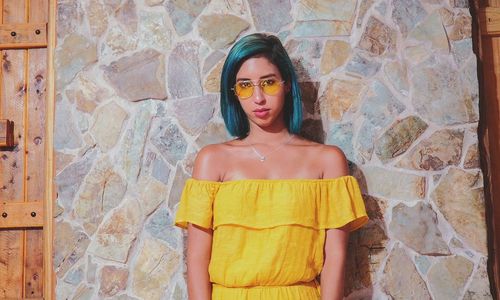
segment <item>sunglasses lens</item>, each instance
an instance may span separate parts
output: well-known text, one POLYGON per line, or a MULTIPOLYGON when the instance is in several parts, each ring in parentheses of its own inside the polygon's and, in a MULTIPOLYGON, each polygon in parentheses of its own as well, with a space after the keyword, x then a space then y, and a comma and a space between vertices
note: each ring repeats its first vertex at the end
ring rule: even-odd
POLYGON ((269 79, 261 81, 260 85, 264 93, 271 96, 275 95, 280 91, 281 83, 276 80, 272 79, 269 79))
POLYGON ((237 96, 243 99, 251 97, 253 93, 253 89, 254 87, 251 82, 241 81, 242 82, 238 82, 235 86, 235 92, 237 96))

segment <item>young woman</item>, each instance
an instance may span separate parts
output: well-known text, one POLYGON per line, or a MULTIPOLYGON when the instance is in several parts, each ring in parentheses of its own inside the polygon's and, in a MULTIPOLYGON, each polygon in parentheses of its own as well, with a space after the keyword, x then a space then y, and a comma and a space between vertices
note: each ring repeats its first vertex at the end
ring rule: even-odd
POLYGON ((229 52, 221 74, 221 110, 227 129, 236 139, 203 147, 196 156, 192 177, 186 181, 175 220, 175 225, 188 229, 187 248, 187 271, 189 300, 282 299, 342 299, 343 295, 346 249, 349 233, 365 224, 368 219, 356 179, 349 175, 345 156, 338 147, 319 144, 298 136, 302 120, 300 91, 291 61, 280 41, 274 35, 252 34, 240 39, 229 52), (315 279, 320 275, 320 283, 315 279))

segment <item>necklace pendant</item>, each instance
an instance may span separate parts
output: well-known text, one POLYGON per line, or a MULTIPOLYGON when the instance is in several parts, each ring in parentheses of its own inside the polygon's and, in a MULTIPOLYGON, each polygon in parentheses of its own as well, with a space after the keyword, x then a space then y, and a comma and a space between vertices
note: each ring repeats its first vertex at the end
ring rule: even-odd
POLYGON ((264 162, 266 158, 264 157, 260 157, 260 161, 263 162, 264 162))

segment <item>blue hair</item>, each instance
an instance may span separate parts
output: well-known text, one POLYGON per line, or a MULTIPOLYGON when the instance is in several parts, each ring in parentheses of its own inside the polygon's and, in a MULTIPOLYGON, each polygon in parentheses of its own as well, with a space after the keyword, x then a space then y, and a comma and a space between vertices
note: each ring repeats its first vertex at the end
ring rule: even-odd
POLYGON ((289 132, 298 134, 301 128, 302 122, 302 103, 300 89, 295 71, 291 61, 285 49, 280 41, 276 36, 258 33, 245 36, 235 43, 229 52, 222 69, 220 89, 221 95, 221 112, 227 129, 231 135, 240 138, 246 137, 249 133, 250 128, 249 121, 237 97, 234 93, 232 89, 236 82, 236 75, 242 65, 247 59, 257 56, 264 56, 273 64, 278 68, 284 81, 289 84, 290 88, 289 92, 285 95, 284 114, 284 120, 289 132))

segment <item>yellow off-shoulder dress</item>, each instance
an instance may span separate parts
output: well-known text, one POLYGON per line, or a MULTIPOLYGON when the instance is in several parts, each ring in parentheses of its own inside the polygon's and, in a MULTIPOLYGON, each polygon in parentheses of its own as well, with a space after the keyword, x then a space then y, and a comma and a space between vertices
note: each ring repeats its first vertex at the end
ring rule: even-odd
POLYGON ((322 269, 324 257, 325 229, 346 226, 351 231, 363 226, 368 220, 360 190, 356 179, 351 176, 343 176, 332 179, 247 179, 219 182, 190 178, 186 181, 175 218, 175 225, 186 229, 188 222, 206 228, 213 228, 213 238, 209 274, 212 285, 212 300, 246 300, 260 299, 267 300, 295 299, 305 300, 320 299, 320 285, 315 279, 322 269))

